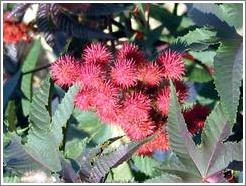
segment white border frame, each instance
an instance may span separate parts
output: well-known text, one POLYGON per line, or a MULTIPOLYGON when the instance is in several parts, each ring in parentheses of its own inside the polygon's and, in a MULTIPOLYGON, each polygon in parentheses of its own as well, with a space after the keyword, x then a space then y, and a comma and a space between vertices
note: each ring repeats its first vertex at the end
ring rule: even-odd
MULTIPOLYGON (((3 4, 6 3, 22 3, 26 2, 31 3, 83 3, 163 3, 161 2, 170 3, 238 3, 243 4, 243 101, 243 137, 243 145, 244 143, 243 154, 244 159, 243 166, 243 183, 231 183, 234 185, 245 185, 245 1, 144 1, 146 0, 138 1, 100 1, 102 0, 96 1, 98 0, 90 1, 39 1, 41 0, 33 1, 8 1, 4 0, 6 1, 1 1, 1 28, 3 28, 3 4)), ((4 183, 3 180, 3 167, 2 169, 3 161, 3 126, 3 109, 2 104, 1 106, 1 161, 1 185, 116 185, 114 184, 121 185, 211 185, 211 183, 155 183, 150 183, 152 184, 144 183, 4 183)), ((1 92, 1 104, 3 103, 3 29, 1 29, 1 92)), ((227 183, 212 183, 212 185, 227 185, 227 183)))

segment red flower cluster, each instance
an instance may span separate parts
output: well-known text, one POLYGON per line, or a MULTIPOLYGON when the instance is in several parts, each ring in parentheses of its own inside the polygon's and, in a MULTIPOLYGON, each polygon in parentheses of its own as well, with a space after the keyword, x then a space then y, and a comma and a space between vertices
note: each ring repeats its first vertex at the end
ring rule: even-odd
POLYGON ((155 133, 159 132, 156 138, 142 146, 139 150, 137 154, 150 155, 156 150, 163 150, 168 149, 168 141, 166 133, 162 129, 166 122, 168 112, 170 91, 169 84, 170 79, 174 81, 177 90, 177 94, 181 103, 187 98, 187 89, 181 78, 184 73, 185 68, 180 54, 170 50, 163 52, 154 62, 146 60, 143 52, 135 44, 126 43, 117 51, 114 60, 112 54, 104 44, 100 43, 93 43, 87 46, 82 55, 81 59, 77 60, 70 56, 64 56, 59 58, 51 67, 51 75, 58 85, 65 86, 69 86, 77 82, 81 84, 81 89, 75 98, 75 105, 79 108, 86 111, 91 110, 97 113, 102 122, 120 125, 126 133, 129 138, 134 141, 143 139, 155 133))
POLYGON ((16 23, 14 20, 7 18, 8 13, 6 13, 4 14, 3 31, 3 39, 5 43, 16 43, 20 41, 25 41, 29 42, 31 38, 30 37, 28 33, 28 26, 23 23, 16 23))

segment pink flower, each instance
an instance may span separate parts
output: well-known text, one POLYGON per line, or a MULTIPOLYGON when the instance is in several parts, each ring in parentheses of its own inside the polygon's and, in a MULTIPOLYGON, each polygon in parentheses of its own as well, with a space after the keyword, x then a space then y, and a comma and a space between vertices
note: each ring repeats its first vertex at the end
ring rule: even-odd
POLYGON ((140 67, 139 68, 137 74, 138 80, 143 82, 145 84, 151 86, 155 86, 159 84, 161 80, 161 71, 157 64, 148 62, 147 63, 140 67))
POLYGON ((164 52, 157 58, 157 61, 160 65, 162 68, 162 74, 164 78, 172 80, 180 80, 183 74, 184 75, 185 70, 184 63, 182 60, 182 56, 176 52, 169 50, 168 50, 164 52))
POLYGON ((145 61, 144 55, 142 51, 140 50, 139 49, 135 44, 126 42, 126 43, 123 44, 122 48, 118 50, 117 56, 117 60, 121 61, 122 60, 133 60, 136 64, 143 63, 141 62, 145 61))
POLYGON ((92 63, 85 63, 81 68, 79 78, 78 80, 85 86, 97 88, 99 85, 103 83, 103 78, 104 76, 103 71, 100 66, 92 63))
POLYGON ((161 129, 160 129, 156 132, 160 132, 159 133, 155 138, 141 146, 138 150, 137 153, 139 155, 144 155, 151 156, 155 151, 159 150, 164 151, 169 149, 169 145, 167 133, 161 129))
POLYGON ((210 110, 207 106, 203 106, 198 104, 189 109, 184 111, 184 118, 187 124, 188 129, 191 134, 195 134, 201 130, 204 126, 205 121, 207 116, 209 115, 210 111, 210 110))
POLYGON ((129 60, 124 59, 116 61, 115 65, 112 67, 111 71, 111 75, 113 83, 124 88, 127 88, 135 85, 137 81, 136 70, 136 68, 132 60, 129 60))
POLYGON ((82 110, 87 111, 95 107, 95 90, 91 89, 93 88, 83 87, 77 94, 74 99, 75 103, 75 106, 82 110))
POLYGON ((56 83, 57 84, 61 86, 70 86, 76 82, 78 78, 80 72, 80 68, 81 66, 79 62, 75 60, 75 58, 69 55, 65 55, 58 58, 51 66, 51 76, 52 78, 56 83))
POLYGON ((86 47, 84 51, 83 56, 85 63, 92 63, 96 64, 105 65, 109 63, 112 58, 112 55, 104 44, 100 42, 96 43, 93 43, 86 47))

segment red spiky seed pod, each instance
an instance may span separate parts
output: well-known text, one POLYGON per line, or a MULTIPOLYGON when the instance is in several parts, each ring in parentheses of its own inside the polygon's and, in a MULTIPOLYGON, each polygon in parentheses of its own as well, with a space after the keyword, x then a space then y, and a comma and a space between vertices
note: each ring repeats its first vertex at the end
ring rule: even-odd
POLYGON ((111 75, 113 83, 123 88, 128 88, 135 85, 137 81, 136 70, 137 72, 137 70, 133 61, 132 60, 122 59, 123 60, 118 60, 111 69, 111 75))
POLYGON ((100 85, 97 90, 94 99, 95 97, 95 105, 97 109, 97 113, 102 121, 106 123, 116 123, 117 113, 118 106, 117 106, 118 88, 116 88, 111 82, 107 82, 100 85))
POLYGON ((76 82, 79 76, 81 64, 73 57, 69 55, 65 55, 60 57, 57 60, 51 64, 51 68, 50 69, 52 79, 56 82, 55 83, 59 85, 60 86, 70 86, 76 82))
POLYGON ((83 86, 86 86, 96 88, 100 86, 103 82, 103 78, 104 76, 102 68, 98 65, 93 63, 84 63, 81 68, 80 70, 80 74, 78 80, 78 81, 82 83, 83 86))
POLYGON ((169 149, 169 145, 167 133, 161 129, 160 129, 156 132, 160 132, 159 133, 155 138, 141 146, 137 151, 137 155, 144 155, 151 156, 156 151, 165 151, 169 149))
POLYGON ((95 93, 96 91, 94 89, 86 87, 83 87, 75 96, 74 100, 75 104, 75 106, 82 110, 87 111, 92 110, 95 106, 95 93))
POLYGON ((145 64, 138 68, 137 76, 139 81, 140 81, 147 85, 151 86, 155 86, 159 84, 161 80, 161 76, 162 76, 160 68, 156 65, 158 64, 148 62, 148 63, 145 64))
POLYGON ((124 116, 126 120, 128 120, 132 118, 134 119, 137 118, 141 119, 145 119, 149 117, 149 112, 151 108, 151 101, 147 96, 140 92, 134 92, 127 95, 126 95, 125 99, 122 104, 122 108, 123 116, 124 116))
POLYGON ((121 125, 127 135, 130 139, 134 141, 141 140, 145 138, 154 133, 156 127, 152 121, 148 120, 135 119, 128 122, 125 122, 122 124, 121 125))
POLYGON ((136 63, 137 64, 141 64, 144 60, 145 62, 145 58, 143 52, 140 50, 139 50, 138 46, 134 45, 136 44, 125 42, 122 46, 122 48, 118 50, 116 58, 118 58, 116 59, 120 61, 123 60, 134 60, 132 61, 136 63))
POLYGON ((177 52, 169 50, 167 50, 161 54, 160 55, 157 59, 158 65, 159 63, 162 69, 162 74, 164 78, 171 80, 180 80, 183 74, 184 76, 184 74, 185 69, 184 64, 184 62, 182 61, 182 57, 180 53, 179 55, 177 52))
POLYGON ((86 64, 87 63, 92 63, 101 65, 105 65, 109 63, 112 58, 112 54, 109 51, 107 47, 103 43, 99 42, 95 43, 92 43, 86 47, 83 53, 82 59, 83 58, 86 64))

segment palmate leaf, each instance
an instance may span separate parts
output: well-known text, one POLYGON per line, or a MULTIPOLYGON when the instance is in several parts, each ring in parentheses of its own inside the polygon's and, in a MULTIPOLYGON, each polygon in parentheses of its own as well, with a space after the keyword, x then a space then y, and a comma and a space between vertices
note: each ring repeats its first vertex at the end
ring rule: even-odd
POLYGON ((227 117, 222 108, 220 104, 215 107, 215 108, 209 116, 206 121, 204 129, 202 133, 202 138, 201 151, 202 155, 201 170, 203 177, 209 177, 219 172, 226 167, 234 160, 241 161, 243 158, 243 149, 242 142, 237 143, 229 142, 223 143, 224 140, 229 136, 231 132, 231 128, 227 117))
POLYGON ((70 117, 73 110, 74 109, 73 98, 79 87, 75 86, 71 87, 63 99, 61 103, 58 107, 51 121, 51 118, 47 109, 49 103, 50 81, 49 76, 44 82, 37 94, 33 98, 31 105, 30 116, 31 127, 29 131, 28 137, 28 141, 26 145, 26 148, 31 155, 41 161, 51 170, 56 172, 61 170, 61 164, 60 159, 59 146, 62 142, 63 138, 62 127, 64 127, 70 117))
POLYGON ((226 181, 223 177, 222 171, 234 160, 238 161, 242 161, 242 143, 222 142, 230 135, 230 127, 228 122, 228 118, 224 112, 220 104, 215 107, 215 108, 206 120, 205 127, 202 133, 202 141, 198 148, 192 140, 190 135, 188 132, 187 127, 178 104, 174 86, 171 82, 171 90, 170 109, 168 119, 167 131, 169 136, 170 149, 177 155, 177 159, 169 163, 165 163, 158 169, 181 177, 183 181, 188 182, 222 182, 226 181))
POLYGON ((71 87, 65 95, 61 102, 58 106, 56 110, 54 115, 52 116, 52 120, 50 130, 51 133, 54 137, 54 141, 53 141, 58 148, 63 139, 63 137, 62 128, 65 127, 66 124, 72 113, 74 109, 74 97, 78 90, 79 90, 79 86, 75 85, 71 87))
POLYGON ((237 109, 239 104, 240 88, 243 75, 243 44, 241 39, 233 40, 223 41, 218 50, 217 49, 217 54, 214 59, 215 72, 214 76, 216 88, 220 96, 223 108, 229 116, 229 120, 233 125, 235 122, 237 109))
POLYGON ((27 137, 28 139, 26 145, 25 143, 25 148, 28 152, 30 154, 38 161, 42 162, 49 170, 57 172, 61 170, 61 165, 60 161, 58 148, 54 142, 54 136, 49 132, 50 126, 50 122, 51 118, 49 113, 47 109, 49 101, 50 91, 50 79, 48 76, 45 80, 38 91, 34 96, 31 105, 30 114, 29 114, 31 126, 28 133, 27 137))
MULTIPOLYGON (((21 90, 23 93, 25 97, 25 98, 29 100, 29 103, 27 100, 23 99, 22 102, 22 108, 25 115, 26 115, 29 113, 30 103, 32 96, 32 78, 33 74, 31 73, 23 75, 21 83, 21 90)), ((41 48, 41 44, 40 40, 35 40, 32 47, 27 56, 23 64, 21 69, 22 73, 24 73, 26 72, 34 69, 37 63, 41 48)))
MULTIPOLYGON (((198 155, 198 151, 197 150, 194 142, 193 142, 191 134, 189 133, 182 114, 181 113, 181 109, 177 101, 177 97, 172 95, 170 99, 170 110, 168 116, 168 120, 167 131, 170 137, 169 139, 170 147, 183 163, 182 159, 183 160, 186 160, 187 165, 185 166, 190 166, 195 171, 199 171, 196 169, 194 169, 195 165, 197 162, 196 156, 198 155)), ((172 83, 171 86, 172 93, 176 92, 172 83)))

